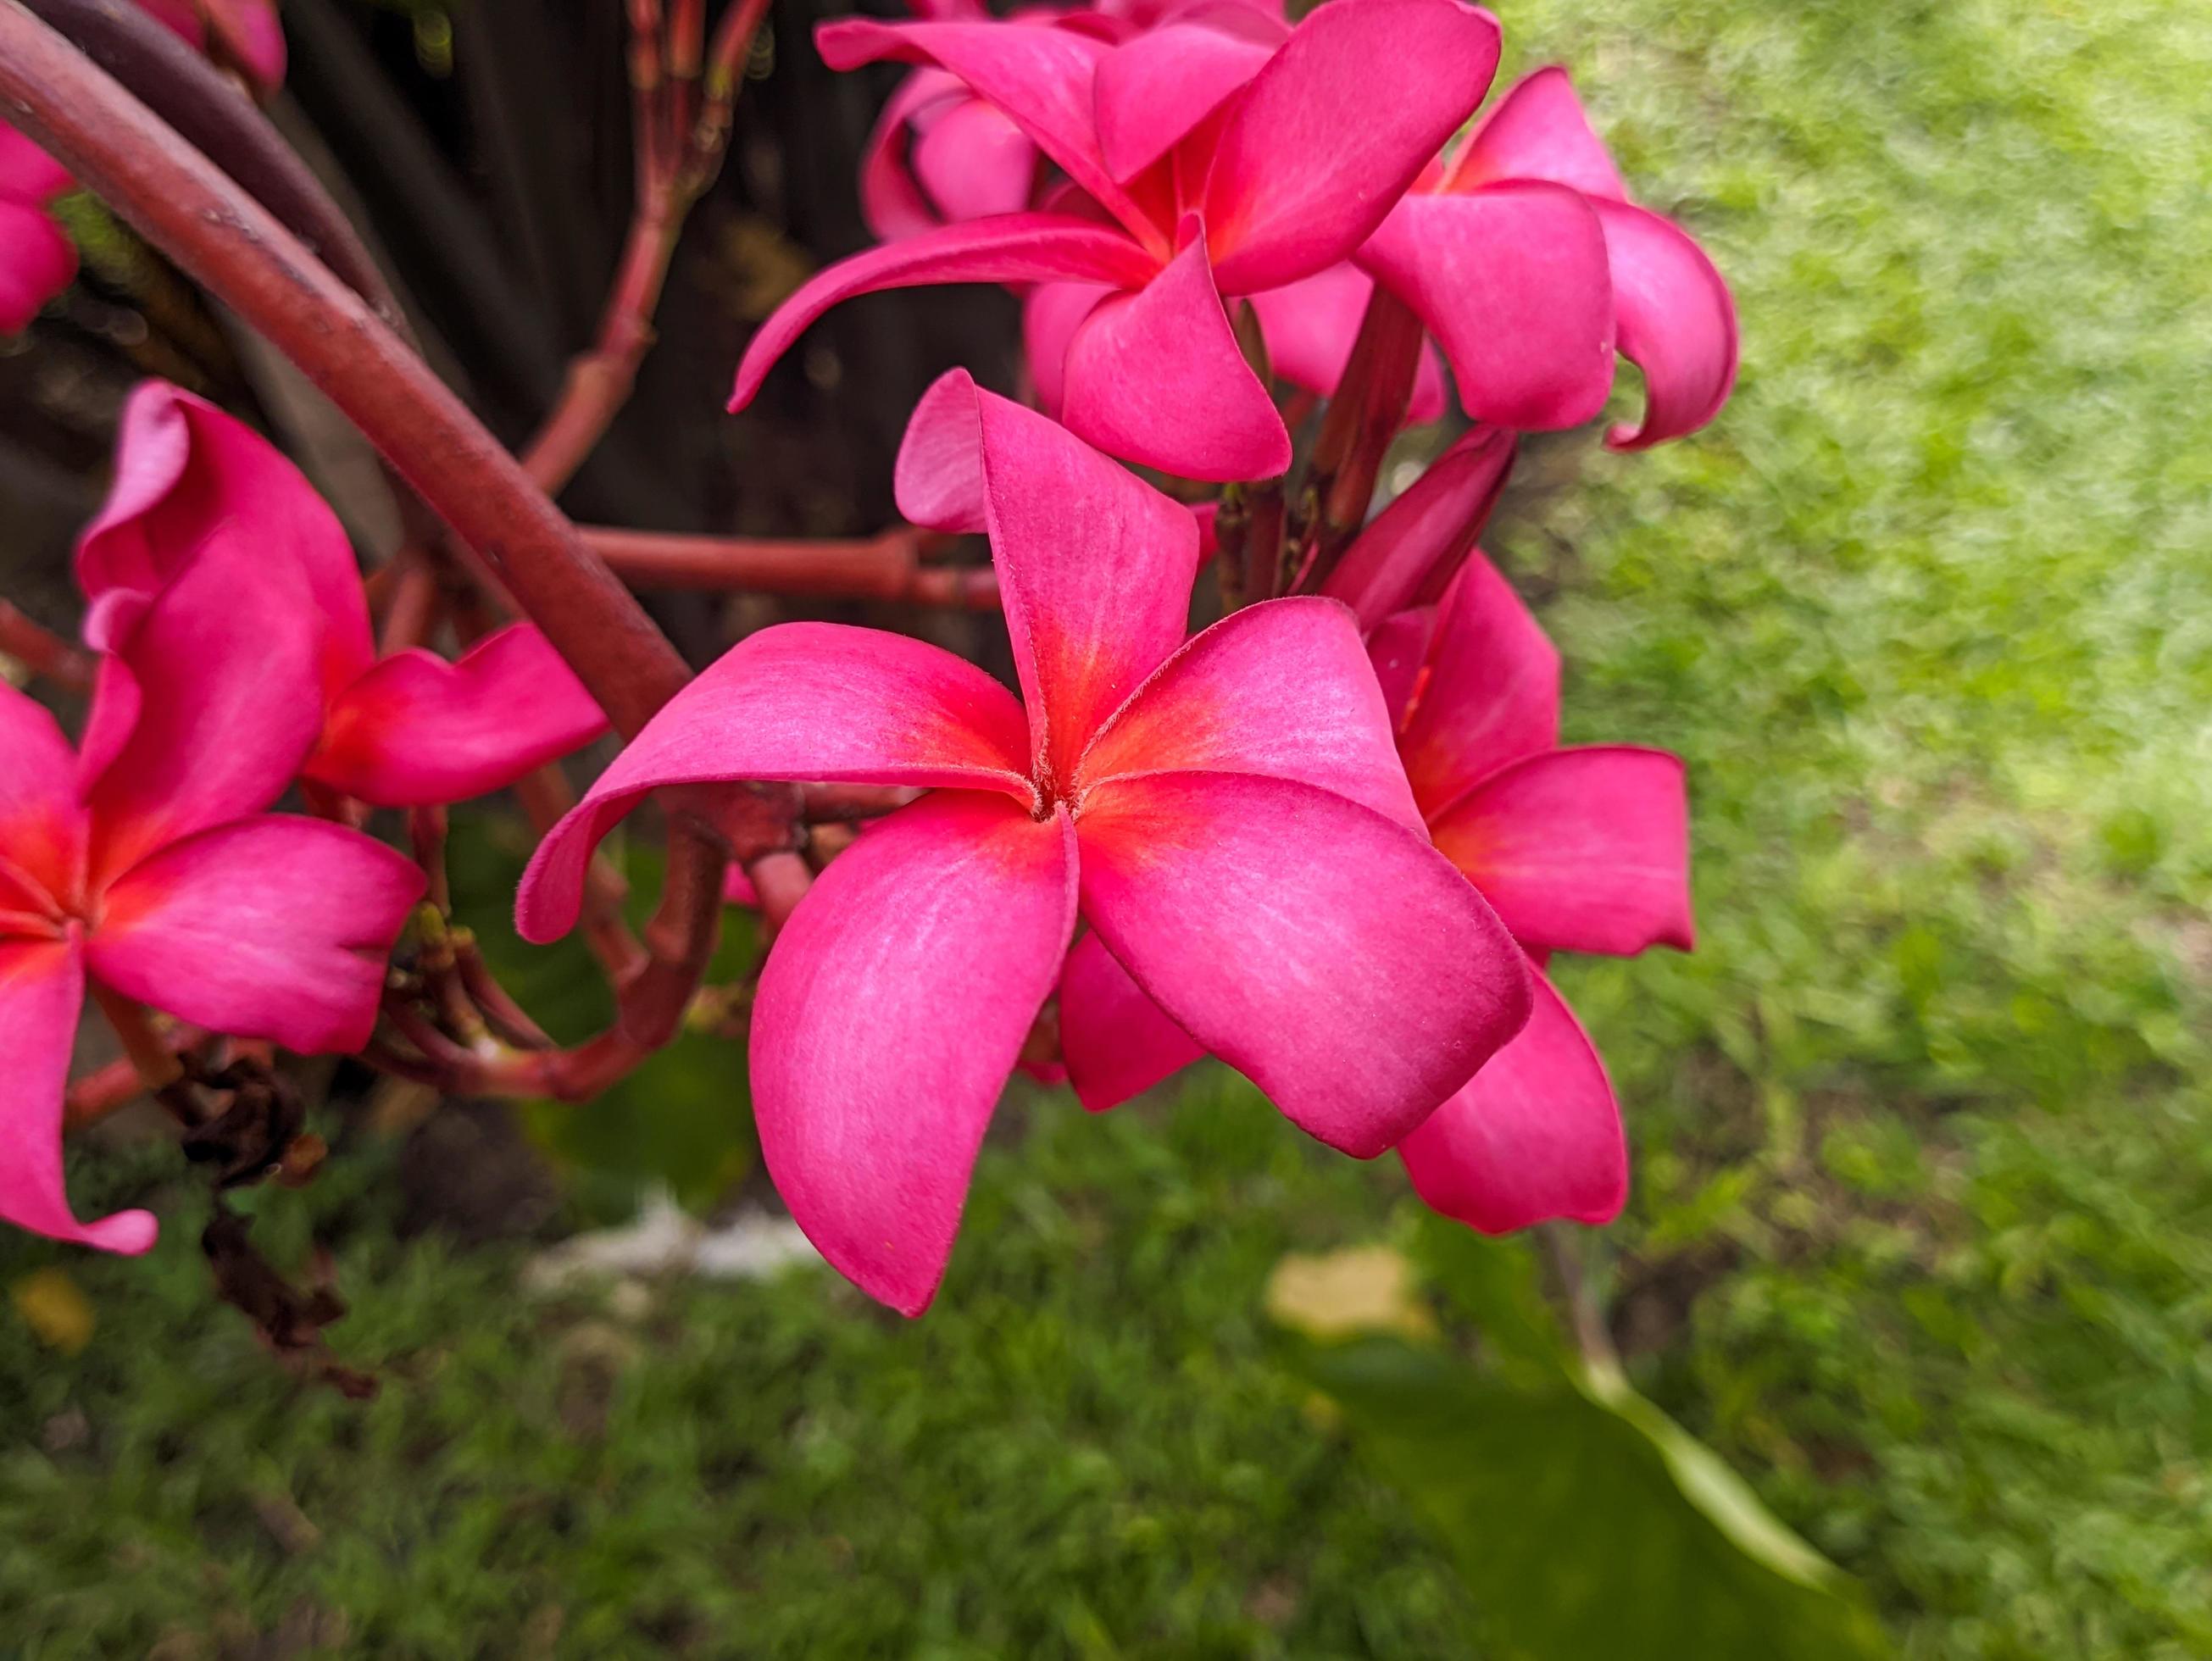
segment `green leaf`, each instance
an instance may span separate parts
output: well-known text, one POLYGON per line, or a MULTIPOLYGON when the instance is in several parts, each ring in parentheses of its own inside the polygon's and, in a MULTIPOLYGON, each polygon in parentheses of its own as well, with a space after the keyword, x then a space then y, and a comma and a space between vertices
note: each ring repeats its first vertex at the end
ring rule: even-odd
POLYGON ((1300 1348, 1300 1370, 1340 1409, 1355 1443, 1442 1536, 1486 1614, 1502 1652, 1542 1661, 1867 1661, 1890 1652, 1854 1584, 1769 1514, 1733 1472, 1615 1375, 1585 1384, 1565 1371, 1535 1388, 1477 1373, 1459 1360, 1394 1339, 1371 1336, 1337 1348, 1300 1348))
MULTIPOLYGON (((747 1174, 757 1159, 744 1045, 704 1033, 687 1031, 590 1104, 526 1103, 521 1123, 538 1145, 575 1180, 584 1209, 604 1220, 627 1215, 645 1188, 664 1185, 694 1211, 706 1209, 747 1174)), ((580 933, 544 947, 524 942, 512 927, 513 895, 534 841, 520 821, 495 814, 454 815, 448 838, 447 862, 456 919, 473 930, 488 964, 530 1014, 561 1043, 576 1043, 603 1029, 615 1016, 614 997, 580 933)), ((642 926, 658 894, 665 860, 659 846, 617 836, 605 845, 631 886, 624 909, 634 926, 642 926)), ((730 910, 708 977, 709 983, 735 981, 750 964, 757 943, 749 915, 730 910)))

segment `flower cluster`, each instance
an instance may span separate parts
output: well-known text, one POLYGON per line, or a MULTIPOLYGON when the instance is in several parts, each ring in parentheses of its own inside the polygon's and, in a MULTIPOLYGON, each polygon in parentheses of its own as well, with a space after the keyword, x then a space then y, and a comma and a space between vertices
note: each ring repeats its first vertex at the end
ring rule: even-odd
MULTIPOLYGON (((980 1142, 1013 1069, 1067 1079, 1086 1107, 1109 1108, 1208 1054, 1248 1075, 1305 1133, 1360 1159, 1396 1149, 1425 1202, 1480 1230, 1615 1215, 1628 1184, 1621 1114, 1596 1050, 1546 973, 1551 953, 1691 946, 1685 768, 1662 751, 1559 745, 1560 658, 1479 543, 1523 432, 1589 423, 1609 401, 1619 355, 1641 368, 1644 410, 1606 441, 1629 450, 1696 430, 1729 396, 1737 344, 1728 289, 1686 232, 1634 202, 1559 71, 1537 70, 1482 111, 1500 52, 1497 21, 1459 0, 1328 0, 1294 27, 1266 0, 1129 0, 994 19, 961 0, 912 20, 834 21, 817 39, 832 66, 910 63, 867 148, 860 194, 881 243, 805 283, 759 330, 738 369, 735 408, 827 307, 868 289, 957 281, 1013 284, 1024 298, 1028 404, 947 373, 915 409, 896 467, 899 508, 923 532, 988 537, 1018 691, 916 639, 818 622, 762 628, 672 696, 541 843, 517 896, 520 932, 549 942, 585 919, 597 844, 651 794, 777 878, 772 946, 747 997, 751 1092, 768 1168, 799 1225, 842 1273, 909 1316, 928 1306, 947 1269, 980 1142), (1400 426, 1442 418, 1454 396, 1472 424, 1369 523, 1370 487, 1400 426), (839 792, 863 825, 809 841, 798 804, 839 792), (1194 584, 1218 557, 1226 615, 1192 633, 1194 584)), ((143 1003, 207 1031, 324 1051, 368 1044, 392 951, 426 873, 361 830, 376 806, 425 812, 514 782, 604 732, 599 709, 537 629, 517 624, 447 661, 398 631, 380 650, 352 550, 331 511, 264 440, 203 402, 152 384, 125 411, 114 490, 77 551, 97 686, 77 749, 27 697, 0 691, 0 1217, 52 1235, 129 1251, 152 1238, 143 1214, 75 1222, 59 1176, 65 1065, 87 985, 128 1037, 143 1003), (270 811, 295 782, 316 818, 270 811)), ((385 996, 410 1075, 482 1083, 481 1052, 385 996)), ((624 986, 674 982, 671 1027, 707 953, 696 933, 685 957, 622 964, 624 986)), ((606 1074, 540 1056, 532 1085, 581 1097, 606 1074)), ((475 989, 483 1022, 550 1046, 492 987, 475 989)), ((619 1020, 592 1063, 633 1064, 653 1040, 619 1020)), ((680 678, 673 668, 627 719, 635 727, 680 678)))
MULTIPOLYGON (((1140 24, 1124 11, 1043 14, 1004 23, 967 18, 830 23, 817 39, 833 67, 893 58, 922 65, 892 102, 866 165, 871 219, 890 240, 810 280, 759 331, 739 368, 732 407, 749 403, 771 366, 815 318, 843 298, 885 288, 979 280, 1025 285, 1029 363, 1041 404, 1081 438, 1108 453, 1194 480, 1257 480, 1286 471, 1291 441, 1222 302, 1248 299, 1285 379, 1324 396, 1336 388, 1372 281, 1398 295, 1443 346, 1468 416, 1521 431, 1576 426, 1598 414, 1610 390, 1616 349, 1644 371, 1645 420, 1611 441, 1633 447, 1691 432, 1717 413, 1734 379, 1736 327, 1727 289, 1696 243, 1665 218, 1634 205, 1560 71, 1540 70, 1512 88, 1449 155, 1439 154, 1482 103, 1499 56, 1496 19, 1457 0, 1331 0, 1292 29, 1264 7, 1201 0, 1140 24), (1065 176, 1045 183, 1040 156, 1065 176)), ((1417 420, 1442 401, 1432 375, 1416 393, 1417 420)))

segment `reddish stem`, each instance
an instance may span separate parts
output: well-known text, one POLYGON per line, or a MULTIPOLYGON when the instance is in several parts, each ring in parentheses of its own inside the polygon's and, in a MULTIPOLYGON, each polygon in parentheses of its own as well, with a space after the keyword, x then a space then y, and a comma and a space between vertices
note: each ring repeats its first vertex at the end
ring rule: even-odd
MULTIPOLYGON (((94 1123, 144 1095, 150 1087, 137 1061, 128 1055, 77 1079, 69 1086, 65 1100, 65 1129, 73 1131, 94 1123)), ((207 1041, 209 1035, 198 1027, 179 1025, 155 1036, 173 1057, 189 1052, 207 1041)))
POLYGON ((1310 590, 1326 578, 1364 524, 1384 454, 1405 421, 1419 357, 1424 327, 1415 314, 1379 283, 1373 290, 1344 374, 1324 416, 1308 476, 1316 517, 1306 534, 1314 549, 1304 582, 1310 590))
POLYGON ((440 578, 420 551, 411 547, 403 548, 392 562, 398 573, 392 581, 379 637, 379 655, 388 655, 423 643, 435 621, 440 597, 440 578))
POLYGON ((94 980, 88 984, 91 995, 122 1045, 144 1089, 157 1092, 178 1081, 184 1074, 173 1045, 156 1030, 146 1008, 142 1005, 94 980))
POLYGON ((92 655, 63 637, 40 625, 9 602, 0 599, 0 653, 18 660, 32 672, 72 692, 89 692, 94 675, 92 655))
POLYGON ((583 538, 616 572, 638 587, 764 593, 862 598, 992 611, 999 605, 996 574, 988 568, 932 568, 921 563, 929 534, 907 526, 861 540, 783 541, 718 538, 585 526, 583 538))
MULTIPOLYGON (((644 964, 645 951, 628 926, 623 910, 629 886, 603 850, 596 850, 587 866, 580 928, 611 983, 619 988, 631 979, 644 964)), ((512 789, 541 837, 579 800, 575 789, 558 766, 548 766, 520 779, 512 789)))
MULTIPOLYGON (((587 459, 632 393, 639 368, 657 338, 653 323, 684 219, 720 165, 737 82, 719 82, 696 122, 704 9, 701 0, 677 0, 672 21, 664 31, 661 0, 630 0, 629 9, 635 186, 632 220, 593 346, 573 361, 556 404, 522 454, 523 467, 550 493, 557 494, 587 459)), ((761 0, 746 0, 726 18, 716 37, 715 53, 734 49, 741 61, 766 9, 761 0)))

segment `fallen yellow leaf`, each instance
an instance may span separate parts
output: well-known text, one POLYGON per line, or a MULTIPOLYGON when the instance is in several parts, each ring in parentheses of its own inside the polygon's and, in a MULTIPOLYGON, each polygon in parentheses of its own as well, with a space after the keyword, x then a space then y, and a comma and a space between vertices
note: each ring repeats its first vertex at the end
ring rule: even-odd
POLYGON ((18 1314, 42 1343, 67 1355, 77 1354, 90 1342, 98 1322, 93 1305, 71 1277, 60 1268, 48 1268, 18 1278, 11 1286, 11 1299, 18 1314))
POLYGON ((1389 1246, 1370 1245, 1316 1255, 1292 1254, 1282 1258, 1271 1275, 1266 1293, 1266 1308, 1273 1320, 1319 1340, 1337 1340, 1365 1333, 1385 1332, 1419 1338, 1434 1331, 1433 1319, 1417 1297, 1413 1267, 1401 1253, 1389 1246))

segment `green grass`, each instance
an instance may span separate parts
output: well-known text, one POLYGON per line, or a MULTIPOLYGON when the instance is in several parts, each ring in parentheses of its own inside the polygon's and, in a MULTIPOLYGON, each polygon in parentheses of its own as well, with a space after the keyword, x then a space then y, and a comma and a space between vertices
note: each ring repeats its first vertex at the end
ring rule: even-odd
MULTIPOLYGON (((1710 434, 1642 458, 1577 453, 1568 489, 1530 492, 1492 550, 1540 602, 1569 661, 1569 735, 1668 745, 1692 763, 1702 940, 1694 957, 1565 965, 1560 977, 1607 1051, 1633 1121, 1638 1188, 1605 1266, 1638 1383, 1731 1459, 1782 1516, 1868 1583, 1911 1656, 2184 1658, 2212 1643, 2212 132, 2203 121, 2212 35, 2186 4, 1540 0, 1504 14, 1521 63, 1567 62, 1646 199, 1692 222, 1736 286, 1746 360, 1737 398, 1710 434)), ((260 1634, 382 1655, 610 1653, 1430 1656, 1464 1652, 1474 1612, 1435 1549, 1272 1361, 1257 1305, 1280 1252, 1393 1236, 1405 1220, 1396 1171, 1328 1159, 1218 1076, 1177 1104, 1089 1121, 1061 1098, 1026 1095, 988 1153, 940 1307, 908 1328, 808 1274, 763 1288, 668 1288, 641 1312, 517 1295, 516 1252, 395 1243, 374 1157, 265 1207, 279 1238, 319 1217, 356 1305, 339 1344, 386 1384, 366 1409, 294 1388, 204 1293, 185 1203, 151 1264, 121 1265, 0 1240, 0 1283, 58 1262, 88 1291, 100 1323, 89 1348, 64 1360, 0 1312, 0 1642, 33 1656, 218 1653, 260 1634)))

